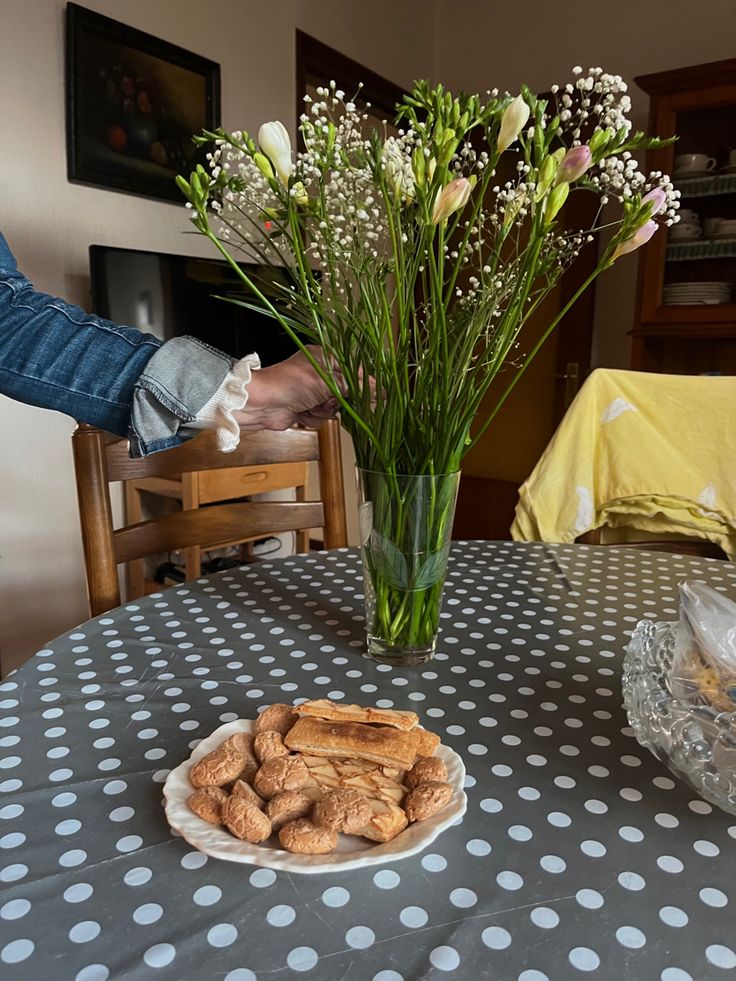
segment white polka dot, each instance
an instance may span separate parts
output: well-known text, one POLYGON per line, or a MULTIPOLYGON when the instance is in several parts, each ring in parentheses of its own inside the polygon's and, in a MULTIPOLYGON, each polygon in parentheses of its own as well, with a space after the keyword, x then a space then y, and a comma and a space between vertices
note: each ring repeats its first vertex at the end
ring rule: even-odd
POLYGON ((84 850, 78 849, 73 849, 63 853, 58 860, 60 865, 67 868, 75 867, 85 862, 87 858, 87 854, 84 850))
POLYGON ((212 946, 218 948, 229 946, 237 939, 238 931, 234 925, 227 923, 219 923, 210 928, 207 934, 207 942, 212 946))
POLYGON ((511 871, 505 870, 496 875, 496 881, 501 888, 514 891, 520 889, 523 885, 523 879, 518 873, 511 871))
POLYGON ((122 822, 130 819, 135 813, 134 808, 127 806, 117 808, 110 812, 109 819, 115 822, 122 822))
POLYGON ((273 907, 267 912, 266 919, 271 926, 278 927, 285 927, 293 923, 296 917, 296 912, 292 906, 281 904, 273 907))
POLYGON ((214 885, 207 885, 201 887, 194 892, 193 899, 194 903, 199 906, 207 906, 212 905, 218 902, 222 895, 222 890, 218 887, 214 885))
POLYGON ((251 885, 257 888, 267 888, 275 882, 277 877, 275 872, 270 869, 262 868, 264 869, 256 869, 250 876, 249 881, 251 885))
POLYGON ((447 866, 447 860, 442 855, 429 853, 422 858, 421 864, 425 870, 432 872, 442 872, 447 866))
POLYGON ((472 890, 465 888, 456 888, 450 894, 450 902, 455 906, 459 908, 470 908, 476 904, 478 900, 477 894, 472 890))
POLYGON ((553 909, 546 907, 536 907, 530 914, 531 921, 538 927, 545 929, 550 929, 556 927, 560 920, 559 915, 553 909))
POLYGON ((682 872, 684 868, 683 864, 677 857, 666 855, 657 858, 657 864, 661 870, 669 873, 676 874, 682 872))
POLYGON ((90 920, 82 921, 74 925, 70 930, 68 934, 69 938, 72 942, 80 944, 89 942, 95 939, 101 933, 101 927, 96 921, 90 920))
POLYGON ((581 889, 576 894, 576 900, 581 906, 587 909, 599 909, 604 903, 603 896, 595 890, 589 889, 581 889))
POLYGON ((600 959, 596 952, 589 948, 585 947, 576 947, 571 950, 568 956, 571 964, 579 970, 588 972, 596 970, 600 964, 600 959))
POLYGON ((606 853, 606 848, 602 843, 592 839, 588 839, 581 843, 580 847, 584 854, 590 857, 596 858, 603 857, 606 853))
POLYGON ((409 906, 402 909, 399 914, 400 923, 409 928, 420 928, 425 926, 428 921, 428 914, 423 908, 416 906, 409 906))
POLYGON ((109 970, 105 965, 99 964, 92 964, 87 966, 77 973, 75 977, 75 981, 106 981, 110 976, 109 970))
POLYGON ((7 882, 13 882, 23 878, 28 872, 28 868, 25 864, 19 863, 14 863, 3 868, 0 872, 0 881, 7 882))
POLYGON ((501 927, 493 926, 484 929, 481 935, 481 939, 485 946, 495 950, 503 950, 510 946, 512 939, 510 933, 501 927))
POLYGON ((507 834, 514 840, 519 841, 528 841, 533 837, 532 832, 529 828, 523 825, 514 825, 508 828, 507 834))
POLYGON ((456 950, 450 946, 444 945, 434 948, 430 953, 429 958, 432 965, 439 970, 446 971, 453 971, 460 965, 460 958, 456 950))
POLYGON ((34 943, 29 939, 24 938, 17 939, 5 945, 0 952, 0 959, 3 963, 10 964, 17 964, 27 959, 33 952, 35 948, 34 943))
POLYGON ((682 969, 677 967, 670 967, 663 970, 660 976, 660 981, 693 981, 692 977, 689 973, 682 969))
POLYGON ((302 946, 292 949, 287 956, 287 963, 290 968, 297 972, 305 972, 313 969, 318 964, 318 954, 312 947, 302 946))
POLYGON ((31 908, 31 903, 26 899, 17 899, 6 902, 0 909, 0 918, 7 921, 15 920, 21 918, 28 913, 31 908))
POLYGON ((642 947, 646 944, 646 936, 641 930, 633 926, 626 925, 621 927, 616 930, 616 938, 621 945, 631 949, 638 949, 642 947))
POLYGON ((540 866, 546 871, 553 874, 558 874, 564 872, 566 868, 566 864, 564 860, 558 856, 552 855, 545 855, 540 860, 540 866))
POLYGON ((345 935, 345 940, 349 947, 356 949, 365 949, 371 946, 375 941, 375 935, 372 929, 366 926, 360 925, 350 928, 345 935))
POLYGON ((711 907, 718 908, 726 906, 728 902, 728 898, 725 893, 718 889, 710 887, 707 887, 700 890, 699 896, 703 903, 711 907))
POLYGON ((223 981, 257 981, 257 977, 251 970, 244 968, 238 968, 231 971, 224 977, 223 981))
POLYGON ((148 948, 145 952, 143 958, 147 966, 154 968, 160 968, 168 965, 174 960, 176 953, 175 949, 171 944, 165 943, 161 943, 148 948))
POLYGON ((148 903, 142 905, 135 910, 133 914, 133 918, 134 922, 140 925, 146 925, 157 922, 163 914, 163 909, 159 904, 153 903, 148 903))
POLYGON ((348 890, 341 887, 330 887, 323 892, 322 896, 322 900, 325 905, 331 908, 338 908, 347 904, 350 899, 350 894, 348 890))
POLYGON ((66 902, 73 903, 77 903, 85 901, 91 897, 93 893, 93 887, 87 883, 77 883, 68 887, 64 892, 63 897, 66 902))
POLYGON ((190 870, 198 869, 208 861, 208 856, 198 851, 194 851, 183 856, 180 863, 183 868, 190 870))
POLYGON ((644 838, 643 833, 637 828, 630 826, 623 826, 618 831, 619 835, 623 840, 634 843, 640 843, 644 838))
POLYGON ((495 813, 500 812, 503 808, 503 804, 499 800, 492 798, 485 798, 479 803, 482 810, 488 813, 495 813))
POLYGON ((400 876, 392 870, 381 870, 373 875, 373 881, 377 887, 386 890, 396 888, 400 882, 400 876))
POLYGON ((639 891, 645 888, 646 884, 645 879, 639 874, 631 871, 624 871, 618 875, 618 883, 624 888, 631 891, 639 891))
POLYGON ((124 853, 128 853, 138 849, 143 844, 143 839, 137 835, 129 835, 123 837, 117 841, 116 846, 117 850, 124 853))
POLYGON ((472 839, 466 844, 466 849, 472 856, 481 857, 488 855, 492 849, 490 844, 486 841, 482 839, 472 839))
POLYGON ((382 970, 373 976, 372 981, 404 981, 403 976, 397 972, 392 970, 382 970))
POLYGON ((518 977, 518 981, 550 981, 549 977, 542 972, 533 969, 522 971, 518 977))
POLYGON ((719 944, 715 944, 707 947, 705 952, 707 960, 715 966, 724 969, 734 969, 736 966, 736 955, 733 950, 724 945, 719 944))
POLYGON ((706 857, 715 857, 720 854, 720 850, 718 846, 707 840, 699 839, 694 842, 693 845, 694 850, 699 854, 706 857))
POLYGON ((687 914, 678 907, 670 906, 665 906, 659 910, 659 916, 663 923, 669 926, 678 928, 686 926, 689 921, 687 914))
POLYGON ((57 824, 54 830, 57 835, 62 836, 68 836, 76 833, 80 830, 82 826, 80 821, 75 819, 68 819, 57 824))
POLYGON ((130 886, 136 886, 146 884, 152 877, 152 873, 150 869, 145 867, 136 867, 126 872, 123 881, 130 886))
POLYGON ((561 828, 570 826, 572 822, 569 816, 562 812, 552 812, 547 815, 547 820, 552 826, 561 828))

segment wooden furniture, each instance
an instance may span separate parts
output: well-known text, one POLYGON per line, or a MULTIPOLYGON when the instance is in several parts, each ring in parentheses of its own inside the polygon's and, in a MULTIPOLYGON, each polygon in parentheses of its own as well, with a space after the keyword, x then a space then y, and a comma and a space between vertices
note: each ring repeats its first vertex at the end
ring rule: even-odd
MULTIPOLYGON (((307 462, 292 462, 254 467, 230 467, 198 471, 163 477, 147 477, 123 481, 125 500, 125 524, 139 523, 146 517, 144 504, 156 498, 177 501, 179 509, 190 510, 229 500, 234 500, 283 489, 295 489, 297 502, 305 500, 308 471, 307 462)), ((137 598, 159 588, 160 584, 145 579, 144 559, 126 563, 126 599, 137 598)), ((192 580, 201 575, 201 547, 196 545, 183 550, 185 579, 192 580)), ((297 530, 297 552, 309 551, 308 532, 297 530)), ((242 541, 247 545, 252 541, 252 536, 246 536, 242 541)))
POLYGON ((710 558, 727 559, 726 555, 720 547, 714 543, 700 539, 690 538, 679 540, 668 540, 620 541, 602 542, 602 528, 597 528, 578 537, 575 542, 582 544, 595 545, 606 545, 610 547, 620 547, 698 556, 710 558))
MULTIPOLYGON (((689 374, 711 372, 736 375, 736 238, 713 238, 706 232, 698 241, 675 241, 665 233, 655 235, 640 256, 637 322, 633 331, 632 367, 639 370, 689 374), (714 305, 667 305, 662 294, 665 285, 688 282, 727 282, 733 285, 731 302, 714 305)), ((650 132, 678 138, 675 145, 648 153, 648 167, 670 173, 681 192, 681 207, 697 212, 701 224, 711 218, 736 219, 736 167, 729 167, 729 153, 736 145, 736 59, 639 77, 634 80, 650 97, 650 132), (686 154, 704 154, 717 160, 714 171, 703 176, 678 177, 674 172, 674 158, 686 154)))
POLYGON ((92 427, 79 424, 72 439, 91 614, 95 616, 121 603, 117 565, 141 560, 146 556, 176 549, 214 547, 284 531, 306 532, 310 528, 323 527, 325 548, 343 547, 347 543, 343 481, 340 452, 339 423, 330 419, 318 432, 294 429, 283 432, 261 432, 244 434, 238 449, 226 455, 217 450, 212 433, 205 433, 174 449, 134 460, 128 456, 128 443, 92 427), (118 481, 167 478, 180 474, 245 467, 258 468, 309 462, 318 461, 321 500, 284 502, 266 501, 221 503, 179 512, 114 529, 109 484, 118 481))

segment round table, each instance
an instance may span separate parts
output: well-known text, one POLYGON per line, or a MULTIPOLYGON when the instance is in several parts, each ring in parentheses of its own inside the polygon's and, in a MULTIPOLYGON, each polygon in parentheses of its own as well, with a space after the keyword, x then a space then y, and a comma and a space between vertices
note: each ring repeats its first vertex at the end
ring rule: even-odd
POLYGON ((324 981, 409 981, 413 979, 560 981, 587 976, 615 981, 703 981, 725 977, 735 967, 733 855, 736 821, 697 798, 633 739, 621 706, 620 667, 628 636, 639 618, 675 619, 677 582, 693 576, 736 595, 736 566, 723 562, 622 549, 460 541, 454 544, 437 656, 432 664, 401 670, 364 658, 359 554, 344 549, 264 563, 175 587, 112 611, 59 638, 0 685, 1 970, 4 978, 100 981, 107 978, 224 979, 232 981, 310 977, 324 981), (422 854, 387 866, 336 874, 298 875, 207 859, 169 831, 160 802, 165 775, 220 723, 254 715, 267 703, 319 697, 414 709, 467 763, 468 811, 422 854))

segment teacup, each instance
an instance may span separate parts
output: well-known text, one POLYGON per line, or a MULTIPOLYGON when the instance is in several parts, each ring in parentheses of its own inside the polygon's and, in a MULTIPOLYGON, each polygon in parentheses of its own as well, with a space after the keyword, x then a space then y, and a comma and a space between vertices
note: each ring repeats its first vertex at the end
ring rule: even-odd
POLYGON ((692 153, 679 155, 675 157, 674 166, 675 173, 682 174, 690 172, 701 172, 714 170, 717 162, 715 158, 701 153, 692 153))
POLYGON ((718 234, 723 219, 717 217, 705 219, 703 222, 703 230, 706 237, 712 237, 718 234))
POLYGON ((701 226, 696 224, 679 222, 670 228, 669 237, 674 240, 690 240, 699 239, 703 233, 701 226))
POLYGON ((680 222, 687 224, 698 224, 700 220, 698 213, 691 209, 681 208, 677 212, 680 217, 680 222))

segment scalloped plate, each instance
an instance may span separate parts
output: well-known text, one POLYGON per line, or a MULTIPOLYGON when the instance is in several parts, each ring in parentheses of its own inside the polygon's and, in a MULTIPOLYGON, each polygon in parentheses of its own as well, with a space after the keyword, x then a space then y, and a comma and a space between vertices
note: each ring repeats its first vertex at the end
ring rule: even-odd
POLYGON ((238 840, 222 828, 215 827, 197 816, 188 808, 187 801, 194 789, 188 778, 190 766, 218 746, 224 739, 236 732, 252 732, 256 721, 243 719, 224 724, 199 743, 189 758, 169 773, 164 785, 165 813, 171 828, 196 849, 212 857, 227 861, 254 865, 292 873, 313 873, 335 872, 396 861, 422 851, 450 826, 459 822, 467 807, 467 798, 464 791, 465 769, 461 756, 441 744, 434 753, 445 762, 453 794, 446 807, 429 819, 411 825, 390 842, 377 844, 356 836, 340 835, 336 851, 327 855, 296 855, 279 848, 273 837, 260 845, 238 840))

